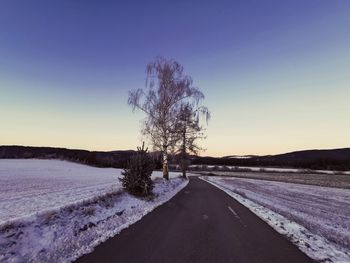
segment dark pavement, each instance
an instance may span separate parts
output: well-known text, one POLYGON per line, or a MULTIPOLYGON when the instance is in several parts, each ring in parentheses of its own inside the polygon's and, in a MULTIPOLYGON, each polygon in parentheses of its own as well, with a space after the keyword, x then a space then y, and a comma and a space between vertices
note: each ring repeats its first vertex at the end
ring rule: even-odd
POLYGON ((77 262, 126 262, 140 263, 150 262, 154 263, 217 262, 258 262, 277 263, 294 262, 298 263, 313 262, 295 246, 275 231, 253 213, 222 191, 211 185, 197 178, 191 178, 188 185, 168 202, 152 211, 138 222, 126 229, 116 236, 99 245, 92 253, 82 256, 77 262))

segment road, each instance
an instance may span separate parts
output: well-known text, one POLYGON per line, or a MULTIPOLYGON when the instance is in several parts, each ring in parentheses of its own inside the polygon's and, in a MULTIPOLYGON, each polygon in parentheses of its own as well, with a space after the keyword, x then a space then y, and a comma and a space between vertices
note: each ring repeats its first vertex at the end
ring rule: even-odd
POLYGON ((83 256, 76 261, 81 263, 94 262, 107 262, 140 263, 150 262, 154 263, 219 262, 233 262, 237 263, 260 262, 276 263, 295 262, 300 263, 313 261, 304 254, 295 246, 260 219, 253 213, 222 191, 211 185, 193 176, 187 186, 168 202, 148 214, 139 221, 116 236, 99 245, 92 253, 83 256))

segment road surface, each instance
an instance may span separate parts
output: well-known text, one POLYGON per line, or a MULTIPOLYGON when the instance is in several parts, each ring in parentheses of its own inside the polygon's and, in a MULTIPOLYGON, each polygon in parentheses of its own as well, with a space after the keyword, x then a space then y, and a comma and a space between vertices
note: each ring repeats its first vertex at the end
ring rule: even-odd
POLYGON ((219 262, 233 262, 237 263, 260 262, 277 263, 294 262, 299 263, 314 262, 285 238, 276 232, 253 213, 222 191, 211 185, 193 176, 187 186, 168 202, 148 214, 141 220, 99 246, 91 253, 83 256, 77 262, 83 263, 92 262, 105 262, 140 263, 150 262, 154 263, 219 262))

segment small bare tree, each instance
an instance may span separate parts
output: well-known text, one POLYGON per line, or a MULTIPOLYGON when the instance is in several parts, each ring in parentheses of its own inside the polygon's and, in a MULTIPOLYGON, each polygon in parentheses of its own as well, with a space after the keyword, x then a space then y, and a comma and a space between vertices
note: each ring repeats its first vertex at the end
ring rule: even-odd
POLYGON ((176 61, 158 57, 155 61, 148 64, 146 68, 146 84, 144 89, 140 88, 129 92, 128 104, 132 107, 134 112, 137 108, 146 114, 143 130, 143 134, 149 136, 155 150, 160 150, 163 154, 163 177, 169 180, 168 157, 168 150, 174 148, 178 139, 177 125, 178 117, 182 103, 186 101, 192 101, 193 104, 198 104, 200 100, 204 98, 203 93, 197 88, 192 86, 192 79, 183 73, 183 67, 176 61))
POLYGON ((181 167, 183 177, 186 178, 186 171, 188 167, 189 162, 188 155, 192 153, 196 155, 203 149, 198 145, 197 140, 205 138, 204 133, 204 129, 200 122, 200 117, 204 117, 207 123, 210 117, 210 113, 207 107, 203 106, 197 107, 195 104, 188 102, 181 104, 180 110, 178 116, 177 128, 178 134, 178 152, 180 156, 180 169, 181 167))

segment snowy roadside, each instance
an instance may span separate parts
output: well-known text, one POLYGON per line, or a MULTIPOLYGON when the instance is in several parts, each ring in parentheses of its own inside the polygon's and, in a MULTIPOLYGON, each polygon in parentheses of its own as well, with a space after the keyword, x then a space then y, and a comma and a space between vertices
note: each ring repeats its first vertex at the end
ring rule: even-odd
POLYGON ((123 191, 119 183, 115 183, 119 171, 108 169, 103 176, 103 169, 95 168, 58 161, 23 161, 15 163, 18 172, 14 172, 13 165, 6 161, 6 166, 2 165, 3 170, 0 174, 0 179, 5 178, 3 188, 1 202, 6 205, 2 215, 4 220, 0 223, 0 262, 71 262, 83 254, 91 252, 95 246, 115 235, 140 219, 148 213, 171 198, 187 185, 188 181, 172 175, 168 182, 160 178, 157 171, 152 177, 154 181, 153 200, 148 200, 137 198, 123 191), (8 213, 13 205, 20 210, 20 218, 8 213), (19 187, 16 183, 18 179, 22 181, 29 177, 28 182, 34 182, 36 187, 22 183, 19 187), (27 169, 28 164, 33 165, 33 169, 27 169), (50 190, 56 186, 56 193, 50 190), (28 210, 25 205, 32 203, 28 210), (63 198, 59 202, 54 198, 63 198), (35 208, 39 212, 33 214, 35 208), (7 176, 12 172, 11 176, 7 176))
MULTIPOLYGON (((121 177, 122 169, 110 168, 98 168, 66 161, 44 159, 0 159, 0 225, 10 220, 13 220, 61 207, 108 193, 122 188, 121 182, 117 179, 121 177)), ((152 172, 152 179, 161 178, 163 174, 159 171, 152 172)), ((177 176, 177 173, 170 172, 170 178, 177 176)))
POLYGON ((302 251, 310 257, 320 262, 337 262, 341 263, 350 262, 350 254, 348 241, 350 237, 348 226, 349 219, 347 202, 349 202, 350 196, 348 190, 344 190, 320 187, 299 185, 284 183, 271 182, 259 180, 234 178, 230 179, 217 177, 200 177, 202 179, 224 191, 253 212, 278 232, 285 236, 295 244, 302 251), (330 241, 331 237, 340 239, 338 243, 330 241), (336 207, 332 207, 332 203, 324 202, 328 200, 335 203, 336 207), (313 199, 319 197, 323 193, 325 199, 313 199), (324 210, 328 205, 330 212, 324 210), (303 196, 302 191, 307 191, 303 196), (333 195, 337 192, 338 196, 333 195), (328 195, 325 195, 328 190, 328 195))
POLYGON ((174 178, 167 182, 162 179, 155 179, 154 195, 154 199, 149 201, 140 199, 132 196, 120 190, 112 192, 73 204, 61 208, 57 210, 46 211, 37 215, 4 224, 0 226, 0 262, 67 262, 72 261, 82 255, 91 252, 95 246, 117 234, 123 229, 129 226, 139 220, 145 215, 174 196, 178 192, 187 185, 188 181, 180 178, 174 178))

